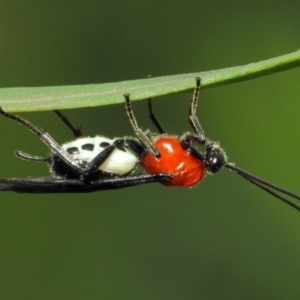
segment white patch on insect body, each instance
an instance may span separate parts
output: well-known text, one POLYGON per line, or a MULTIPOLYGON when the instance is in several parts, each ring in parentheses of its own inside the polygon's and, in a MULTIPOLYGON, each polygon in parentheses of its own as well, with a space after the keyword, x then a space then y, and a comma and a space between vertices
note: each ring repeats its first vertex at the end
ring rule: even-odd
MULTIPOLYGON (((106 148, 112 145, 116 139, 111 139, 99 136, 98 136, 91 138, 92 137, 79 138, 76 140, 66 143, 62 145, 62 149, 74 160, 78 159, 89 163, 101 152, 106 148)), ((99 167, 101 171, 118 175, 123 175, 128 173, 132 171, 136 165, 139 159, 137 154, 133 152, 130 148, 125 148, 125 151, 116 148, 110 155, 99 167)))

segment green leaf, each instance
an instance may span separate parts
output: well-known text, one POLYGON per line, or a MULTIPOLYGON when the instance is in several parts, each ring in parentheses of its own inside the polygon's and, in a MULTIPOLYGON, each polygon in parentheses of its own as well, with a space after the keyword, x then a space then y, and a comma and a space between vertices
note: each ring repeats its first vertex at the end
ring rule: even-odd
POLYGON ((157 97, 192 90, 195 84, 194 77, 199 76, 202 80, 201 88, 204 88, 227 84, 259 77, 300 66, 300 50, 292 53, 263 61, 246 65, 204 72, 168 76, 111 83, 82 85, 44 87, 16 88, 4 88, 0 89, 0 104, 5 111, 15 112, 18 111, 41 111, 57 109, 68 109, 84 107, 90 107, 120 103, 124 101, 123 96, 124 93, 131 93, 131 100, 139 100, 157 97))

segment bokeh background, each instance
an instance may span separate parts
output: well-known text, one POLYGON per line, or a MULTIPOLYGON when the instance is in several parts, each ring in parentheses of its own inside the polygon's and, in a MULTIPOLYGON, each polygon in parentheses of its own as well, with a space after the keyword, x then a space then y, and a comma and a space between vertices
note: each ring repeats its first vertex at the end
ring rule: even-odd
MULTIPOLYGON (((300 214, 227 170, 213 176, 209 176, 194 189, 168 188, 158 184, 90 194, 52 195, 22 195, 10 193, 0 193, 0 299, 116 299, 121 300, 132 299, 300 299, 300 214)), ((14 1, 2 0, 0 6, 0 87, 42 86, 101 83, 209 70, 251 63, 295 51, 300 47, 300 1, 220 1, 216 0, 186 1, 91 1, 14 1)), ((221 142, 231 160, 250 172, 300 194, 299 175, 299 150, 300 68, 257 79, 202 91, 198 115, 208 137, 221 142)), ((46 166, 22 161, 14 157, 13 151, 17 149, 37 155, 44 155, 50 151, 34 136, 20 126, 0 117, 1 143, 1 177, 41 176, 49 174, 46 166)), ((122 104, 108 107, 64 111, 74 124, 82 125, 85 135, 101 134, 111 136, 133 135, 122 104)), ((189 129, 187 114, 191 93, 155 99, 156 114, 170 133, 180 134, 189 129)), ((51 111, 21 114, 42 128, 46 128, 61 143, 72 139, 72 135, 51 111)), ((134 108, 140 124, 145 128, 151 127, 145 102, 135 102, 134 108)))

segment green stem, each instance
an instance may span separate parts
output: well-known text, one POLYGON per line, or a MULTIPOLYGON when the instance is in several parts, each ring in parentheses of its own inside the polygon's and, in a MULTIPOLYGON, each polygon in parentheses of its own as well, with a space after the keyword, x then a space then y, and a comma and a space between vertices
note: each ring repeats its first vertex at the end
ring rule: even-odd
POLYGON ((16 88, 4 88, 0 89, 0 104, 4 110, 12 112, 20 111, 41 111, 59 109, 67 109, 99 106, 119 103, 124 101, 123 96, 124 93, 130 93, 132 100, 139 100, 151 98, 192 90, 195 84, 194 77, 198 76, 202 78, 202 88, 217 86, 255 78, 282 71, 294 68, 300 66, 300 50, 292 53, 284 55, 274 58, 246 65, 210 71, 168 76, 111 83, 83 85, 44 87, 16 88))

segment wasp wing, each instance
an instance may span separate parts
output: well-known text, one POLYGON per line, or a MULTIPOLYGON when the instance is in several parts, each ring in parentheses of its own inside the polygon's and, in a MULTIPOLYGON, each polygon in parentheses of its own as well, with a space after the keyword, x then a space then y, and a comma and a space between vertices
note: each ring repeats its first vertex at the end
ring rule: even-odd
POLYGON ((157 174, 153 175, 147 174, 138 174, 136 175, 129 175, 121 177, 105 178, 97 180, 86 182, 82 180, 78 180, 50 177, 45 177, 35 178, 31 177, 23 178, 0 178, 0 191, 11 191, 21 193, 86 193, 104 190, 108 190, 119 189, 148 183, 159 182, 169 180, 168 176, 164 174, 157 174))

